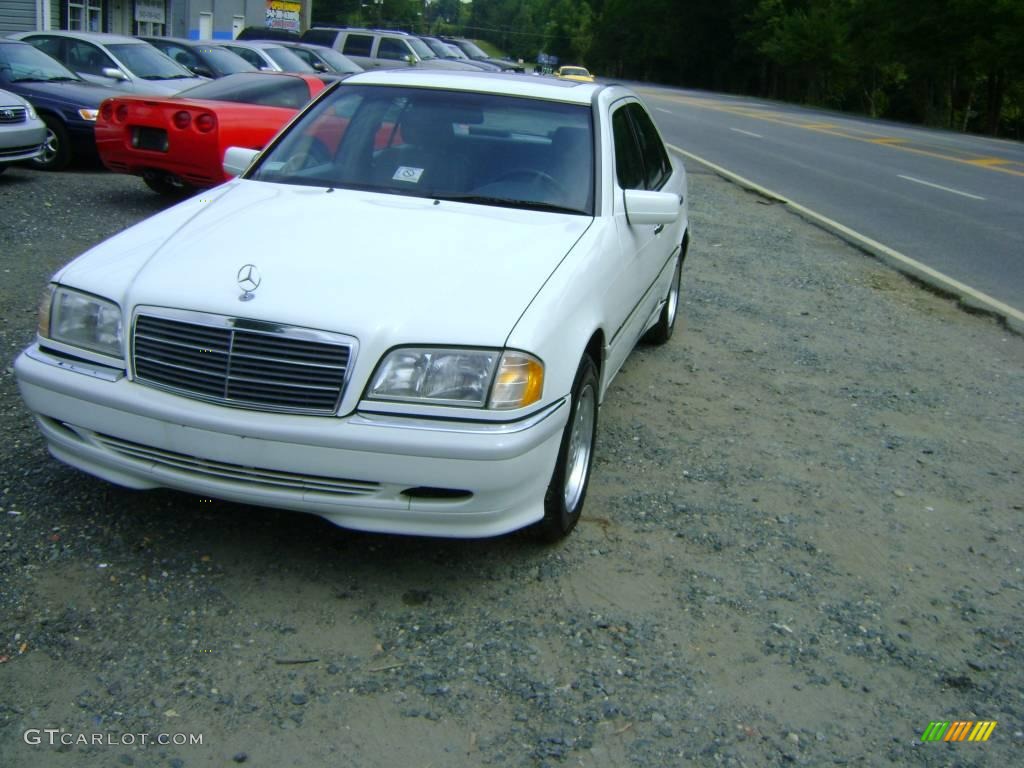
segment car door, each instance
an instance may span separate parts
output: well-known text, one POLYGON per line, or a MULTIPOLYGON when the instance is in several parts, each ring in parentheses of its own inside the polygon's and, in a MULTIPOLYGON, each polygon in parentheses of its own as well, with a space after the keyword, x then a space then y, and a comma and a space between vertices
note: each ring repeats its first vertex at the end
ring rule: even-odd
POLYGON ((406 42, 398 38, 387 36, 381 36, 378 40, 375 56, 376 66, 384 68, 393 68, 406 66, 416 60, 414 55, 406 42))
POLYGON ((613 213, 623 270, 616 291, 626 312, 609 343, 608 369, 612 374, 619 368, 643 332, 647 321, 660 300, 659 279, 671 257, 673 248, 661 225, 632 224, 629 220, 624 191, 632 189, 644 190, 657 181, 646 164, 641 142, 632 114, 634 106, 642 110, 637 101, 625 100, 614 106, 611 116, 614 158, 613 213))
MULTIPOLYGON (((683 201, 682 192, 674 182, 672 165, 660 136, 649 115, 640 103, 632 103, 625 107, 633 127, 643 160, 644 176, 644 186, 645 190, 673 192, 679 195, 681 205, 683 201)), ((671 262, 681 242, 681 236, 675 224, 667 226, 653 226, 654 236, 650 243, 651 252, 641 265, 646 279, 656 288, 648 293, 644 307, 649 316, 658 309, 667 292, 666 279, 671 268, 671 262)))

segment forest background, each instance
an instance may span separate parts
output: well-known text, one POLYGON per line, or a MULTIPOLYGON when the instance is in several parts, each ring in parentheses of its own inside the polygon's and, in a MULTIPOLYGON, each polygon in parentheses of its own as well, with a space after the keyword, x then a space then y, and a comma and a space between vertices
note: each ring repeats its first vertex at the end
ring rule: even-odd
POLYGON ((541 52, 559 57, 561 63, 584 65, 600 76, 769 98, 968 132, 1024 139, 1024 0, 314 0, 313 23, 347 24, 467 37, 488 42, 510 56, 533 64, 541 52))

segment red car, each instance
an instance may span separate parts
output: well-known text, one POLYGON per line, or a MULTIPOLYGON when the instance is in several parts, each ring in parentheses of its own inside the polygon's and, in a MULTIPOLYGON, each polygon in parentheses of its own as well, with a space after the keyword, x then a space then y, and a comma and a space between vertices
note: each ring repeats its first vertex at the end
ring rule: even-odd
POLYGON ((262 148, 294 115, 331 82, 316 75, 252 72, 231 75, 196 86, 171 97, 121 96, 108 99, 102 103, 95 127, 96 146, 103 162, 111 171, 141 176, 151 189, 164 195, 179 195, 220 184, 228 179, 221 166, 227 147, 262 148))

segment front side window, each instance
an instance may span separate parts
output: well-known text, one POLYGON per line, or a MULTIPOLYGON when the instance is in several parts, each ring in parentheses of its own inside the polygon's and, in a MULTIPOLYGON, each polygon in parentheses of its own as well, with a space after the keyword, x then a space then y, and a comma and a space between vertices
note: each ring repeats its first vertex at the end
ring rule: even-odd
POLYGON ((393 38, 383 37, 379 41, 377 57, 382 59, 402 61, 410 55, 409 50, 402 41, 393 38))
POLYGON ((590 106, 490 94, 384 86, 340 85, 327 94, 263 155, 248 177, 267 182, 334 188, 345 188, 480 204, 592 215, 594 194, 594 141, 590 106))
POLYGON ((645 189, 645 182, 643 160, 629 118, 626 108, 620 108, 612 114, 612 126, 614 138, 616 173, 619 186, 624 189, 645 189))
POLYGON ((646 111, 638 104, 633 103, 626 108, 635 126, 643 160, 645 185, 648 190, 657 190, 661 188, 672 173, 671 164, 658 132, 646 111))
POLYGON ((116 63, 96 46, 86 42, 75 40, 69 40, 67 52, 69 64, 76 71, 96 75, 102 75, 103 68, 117 68, 116 63))
POLYGON ((166 56, 162 53, 148 44, 140 43, 111 43, 106 46, 111 53, 120 60, 124 67, 137 77, 147 80, 169 80, 193 77, 192 73, 166 56))

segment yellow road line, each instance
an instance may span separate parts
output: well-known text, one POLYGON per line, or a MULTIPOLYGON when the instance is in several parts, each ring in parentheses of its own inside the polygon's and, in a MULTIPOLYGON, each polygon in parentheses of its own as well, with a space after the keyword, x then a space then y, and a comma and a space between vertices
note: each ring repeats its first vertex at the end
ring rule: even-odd
POLYGON ((1008 328, 1024 335, 1024 313, 990 296, 823 215, 792 201, 777 193, 725 168, 672 144, 667 144, 669 149, 710 169, 727 179, 743 187, 754 191, 767 198, 779 201, 804 218, 848 241, 897 270, 956 297, 966 306, 996 315, 1002 319, 1008 328))
POLYGON ((1015 161, 981 157, 969 158, 956 156, 910 146, 901 139, 893 139, 879 135, 874 135, 869 131, 863 131, 864 136, 859 136, 844 130, 840 130, 830 123, 810 123, 787 117, 776 117, 782 113, 764 113, 745 107, 720 104, 710 100, 671 95, 639 88, 639 93, 644 93, 650 96, 693 106, 697 108, 736 114, 753 119, 765 121, 826 134, 855 141, 888 147, 896 150, 972 166, 1024 178, 1024 172, 1006 166, 1021 165, 1015 161))

